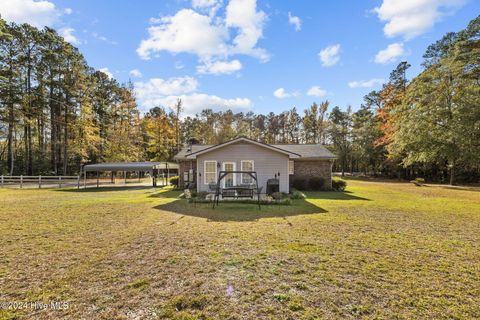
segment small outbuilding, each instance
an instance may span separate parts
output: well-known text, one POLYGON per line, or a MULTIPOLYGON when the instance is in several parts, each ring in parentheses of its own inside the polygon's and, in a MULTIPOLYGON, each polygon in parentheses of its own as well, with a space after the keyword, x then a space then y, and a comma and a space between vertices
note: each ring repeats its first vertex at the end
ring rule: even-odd
POLYGON ((88 164, 83 167, 84 187, 86 186, 87 172, 95 172, 97 181, 97 188, 99 185, 99 174, 105 172, 111 172, 112 184, 114 181, 114 175, 118 172, 122 172, 126 182, 127 172, 136 172, 140 177, 140 173, 147 174, 152 178, 152 184, 155 188, 157 185, 157 179, 161 176, 166 178, 166 182, 172 176, 178 175, 179 164, 172 162, 113 162, 111 163, 106 163, 88 164))

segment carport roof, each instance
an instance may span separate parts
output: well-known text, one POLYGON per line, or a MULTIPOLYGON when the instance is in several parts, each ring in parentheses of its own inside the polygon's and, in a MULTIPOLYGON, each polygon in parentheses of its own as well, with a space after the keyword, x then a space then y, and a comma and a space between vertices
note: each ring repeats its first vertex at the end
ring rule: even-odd
POLYGON ((174 170, 179 168, 178 163, 168 162, 114 162, 112 163, 102 163, 85 165, 84 168, 85 171, 96 171, 100 172, 105 171, 151 171, 154 169, 170 169, 174 170))

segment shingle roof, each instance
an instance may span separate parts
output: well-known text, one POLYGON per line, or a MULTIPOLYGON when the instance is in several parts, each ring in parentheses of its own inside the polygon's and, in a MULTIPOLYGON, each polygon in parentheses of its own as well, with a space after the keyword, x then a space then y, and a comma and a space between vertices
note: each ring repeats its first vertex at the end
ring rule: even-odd
POLYGON ((188 154, 194 153, 213 146, 214 145, 192 145, 189 147, 185 147, 180 150, 174 157, 175 160, 184 159, 185 159, 188 154))
POLYGON ((293 152, 301 155, 301 158, 324 158, 333 159, 337 157, 324 146, 320 144, 273 144, 272 146, 286 150, 290 152, 293 152))
MULTIPOLYGON (((333 159, 337 157, 324 146, 319 144, 271 144, 271 146, 293 153, 300 154, 300 159, 305 158, 307 159, 312 158, 333 159)), ((216 145, 191 145, 190 147, 186 147, 181 150, 174 158, 176 160, 186 159, 189 154, 198 152, 216 145)))

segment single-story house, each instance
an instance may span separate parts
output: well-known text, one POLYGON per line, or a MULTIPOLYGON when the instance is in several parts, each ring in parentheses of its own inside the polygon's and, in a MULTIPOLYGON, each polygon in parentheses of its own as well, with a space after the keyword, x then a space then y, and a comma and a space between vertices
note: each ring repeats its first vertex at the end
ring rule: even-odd
MULTIPOLYGON (((289 192, 291 179, 295 177, 308 177, 319 176, 325 178, 327 185, 331 186, 333 161, 336 157, 322 145, 318 144, 267 144, 244 137, 240 137, 226 142, 214 145, 190 145, 182 149, 174 158, 179 164, 179 183, 181 188, 190 185, 196 185, 197 192, 209 190, 209 184, 217 182, 219 171, 253 171, 257 172, 258 185, 265 193, 267 180, 274 178, 278 179, 280 192, 289 192)), ((227 187, 252 183, 251 177, 247 174, 230 174, 221 181, 223 187, 227 187)))

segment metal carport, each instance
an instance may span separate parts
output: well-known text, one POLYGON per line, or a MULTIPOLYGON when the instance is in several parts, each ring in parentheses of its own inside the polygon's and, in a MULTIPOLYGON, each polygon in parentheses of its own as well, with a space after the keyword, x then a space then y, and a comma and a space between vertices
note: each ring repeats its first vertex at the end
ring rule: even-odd
POLYGON ((126 181, 126 172, 148 172, 152 178, 152 183, 154 187, 157 185, 157 178, 160 172, 167 175, 167 180, 172 172, 178 175, 178 171, 179 167, 177 163, 169 162, 114 162, 112 163, 103 163, 84 165, 83 168, 84 183, 84 187, 86 187, 86 180, 87 172, 96 172, 97 182, 97 187, 99 187, 99 172, 123 172, 125 181, 126 181))

